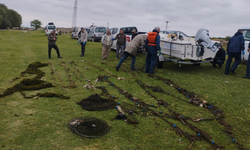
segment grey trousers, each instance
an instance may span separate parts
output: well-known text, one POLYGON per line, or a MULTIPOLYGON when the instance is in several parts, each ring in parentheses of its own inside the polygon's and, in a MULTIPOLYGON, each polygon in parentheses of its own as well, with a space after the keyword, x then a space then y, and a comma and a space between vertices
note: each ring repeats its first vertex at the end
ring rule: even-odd
POLYGON ((117 59, 122 58, 122 57, 124 54, 124 45, 117 45, 116 50, 116 55, 117 59), (119 56, 120 54, 120 58, 119 56))

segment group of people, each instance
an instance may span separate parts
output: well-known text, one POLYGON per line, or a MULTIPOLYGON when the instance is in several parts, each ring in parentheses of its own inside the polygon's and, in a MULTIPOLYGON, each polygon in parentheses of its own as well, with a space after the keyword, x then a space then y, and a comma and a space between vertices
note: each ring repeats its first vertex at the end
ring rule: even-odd
MULTIPOLYGON (((132 57, 131 67, 131 71, 136 71, 135 64, 137 52, 139 47, 144 47, 144 50, 147 51, 145 73, 154 74, 154 69, 156 65, 157 61, 157 53, 161 50, 160 43, 160 35, 159 37, 160 27, 155 27, 153 31, 148 33, 148 35, 138 35, 136 31, 137 30, 133 30, 132 40, 126 47, 126 36, 121 28, 119 32, 114 39, 112 36, 110 30, 107 31, 105 35, 103 35, 101 40, 102 46, 102 60, 107 59, 112 46, 113 40, 117 40, 116 45, 117 43, 116 55, 117 59, 120 59, 119 63, 115 67, 118 72, 122 64, 128 57, 132 57)), ((226 63, 225 72, 226 75, 231 74, 235 74, 235 70, 236 70, 241 61, 241 51, 245 49, 245 41, 243 35, 243 30, 239 29, 232 38, 231 37, 227 45, 227 52, 228 58, 226 63), (231 64, 233 57, 235 60, 234 64, 231 67, 231 64)), ((55 29, 48 36, 48 55, 51 60, 51 49, 53 48, 56 50, 58 58, 61 58, 59 50, 56 44, 57 38, 56 39, 55 29)), ((214 68, 217 64, 221 68, 225 61, 226 51, 222 47, 222 45, 219 45, 219 49, 216 54, 214 58, 212 63, 214 68)), ((78 35, 78 44, 81 44, 81 57, 83 57, 85 52, 85 47, 87 43, 87 37, 88 33, 82 28, 78 35)), ((250 54, 249 55, 246 74, 243 78, 250 79, 250 54)), ((249 42, 248 52, 250 52, 250 44, 249 42)))

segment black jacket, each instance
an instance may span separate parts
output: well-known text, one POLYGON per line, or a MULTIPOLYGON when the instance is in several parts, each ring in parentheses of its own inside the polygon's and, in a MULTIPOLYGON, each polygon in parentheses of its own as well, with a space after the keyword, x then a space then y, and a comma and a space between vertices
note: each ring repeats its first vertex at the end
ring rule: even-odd
POLYGON ((218 50, 215 56, 215 59, 220 60, 222 60, 224 63, 225 59, 225 51, 222 47, 220 50, 218 50))

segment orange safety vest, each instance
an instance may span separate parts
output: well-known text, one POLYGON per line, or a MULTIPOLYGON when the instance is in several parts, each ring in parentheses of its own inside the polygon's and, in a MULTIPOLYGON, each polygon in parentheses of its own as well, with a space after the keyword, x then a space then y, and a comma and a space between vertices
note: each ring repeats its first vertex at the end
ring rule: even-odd
POLYGON ((155 43, 156 37, 158 34, 157 32, 151 32, 147 33, 148 35, 147 40, 148 38, 148 45, 155 46, 156 46, 156 41, 155 43))

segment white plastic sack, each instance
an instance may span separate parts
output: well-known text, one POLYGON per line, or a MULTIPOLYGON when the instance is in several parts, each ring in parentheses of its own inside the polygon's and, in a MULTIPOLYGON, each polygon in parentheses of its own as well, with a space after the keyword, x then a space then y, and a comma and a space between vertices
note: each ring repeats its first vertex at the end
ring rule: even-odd
POLYGON ((164 61, 164 56, 163 55, 159 55, 159 61, 164 61))

